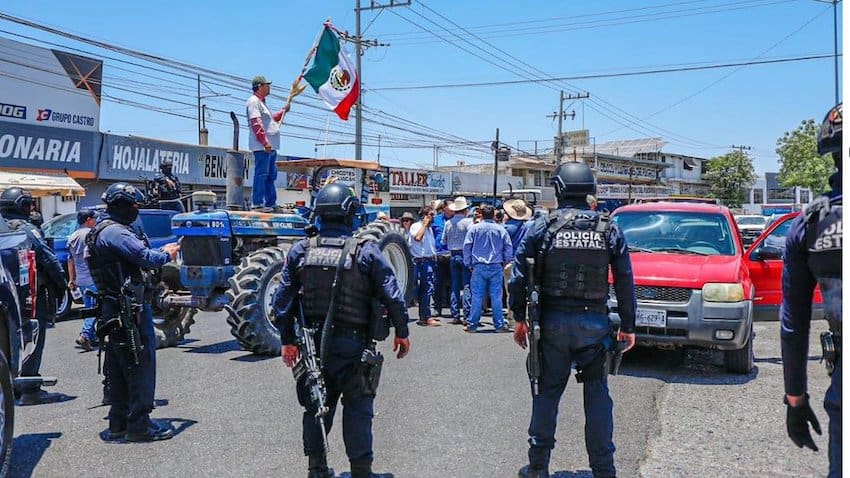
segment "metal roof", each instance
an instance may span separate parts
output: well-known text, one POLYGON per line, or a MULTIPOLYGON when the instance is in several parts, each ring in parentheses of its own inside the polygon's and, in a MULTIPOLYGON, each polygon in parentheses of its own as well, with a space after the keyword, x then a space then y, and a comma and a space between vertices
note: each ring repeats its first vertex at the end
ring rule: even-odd
POLYGON ((595 145, 595 152, 598 154, 606 154, 624 157, 632 157, 639 153, 658 152, 668 143, 661 138, 643 138, 639 139, 611 141, 595 145))

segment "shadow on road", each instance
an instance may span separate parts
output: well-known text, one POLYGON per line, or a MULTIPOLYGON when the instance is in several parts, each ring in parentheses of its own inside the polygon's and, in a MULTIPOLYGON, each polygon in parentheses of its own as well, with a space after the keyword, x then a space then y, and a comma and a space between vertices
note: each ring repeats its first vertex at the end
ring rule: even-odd
MULTIPOLYGON (((757 363, 763 363, 782 364, 782 357, 768 357, 758 358, 758 357, 753 360, 757 363)), ((820 361, 822 357, 820 356, 813 356, 809 355, 807 360, 812 361, 820 361)))
POLYGON ((230 340, 201 346, 186 346, 182 344, 178 347, 184 349, 186 353, 215 354, 221 354, 229 352, 239 351, 243 350, 236 340, 230 340))
POLYGON ((619 371, 619 375, 635 377, 644 377, 658 379, 668 383, 684 383, 700 385, 728 385, 743 384, 754 380, 758 375, 759 371, 757 365, 749 374, 733 374, 725 371, 723 363, 723 353, 719 351, 702 349, 666 350, 647 347, 639 347, 625 354, 619 371))
POLYGON ((248 354, 232 358, 229 360, 236 361, 253 363, 281 357, 278 355, 257 355, 248 353, 248 354))
POLYGON ((50 433, 42 433, 21 435, 13 440, 10 472, 10 476, 19 477, 29 477, 33 476, 34 469, 41 459, 44 453, 51 445, 53 440, 61 437, 63 435, 57 431, 50 433))

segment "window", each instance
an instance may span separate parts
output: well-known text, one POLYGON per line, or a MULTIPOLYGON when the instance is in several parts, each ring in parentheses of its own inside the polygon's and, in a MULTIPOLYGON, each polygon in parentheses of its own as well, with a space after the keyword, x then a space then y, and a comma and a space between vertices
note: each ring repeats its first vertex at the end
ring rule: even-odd
POLYGON ((811 192, 808 190, 801 190, 800 193, 800 202, 804 204, 811 202, 811 192))
POLYGON ((764 190, 761 188, 755 188, 757 189, 753 189, 753 203, 756 204, 763 204, 764 202, 764 190))
POLYGON ((622 229, 630 249, 638 251, 662 252, 676 254, 719 255, 734 255, 736 250, 732 237, 731 228, 725 216, 718 214, 657 210, 659 211, 632 211, 615 214, 612 218, 622 229))
POLYGON ((533 182, 535 187, 543 187, 546 179, 545 175, 547 174, 543 171, 534 171, 533 174, 533 182))
POLYGON ((763 244, 765 246, 775 247, 784 252, 786 241, 786 237, 791 227, 793 220, 789 219, 777 227, 764 239, 763 244))

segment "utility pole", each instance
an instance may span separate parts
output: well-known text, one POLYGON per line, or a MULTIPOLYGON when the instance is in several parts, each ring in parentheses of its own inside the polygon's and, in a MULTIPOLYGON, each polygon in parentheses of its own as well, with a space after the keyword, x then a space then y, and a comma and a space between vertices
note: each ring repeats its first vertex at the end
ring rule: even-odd
POLYGON ((498 162, 500 146, 499 135, 499 128, 496 128, 496 136, 495 140, 492 144, 491 148, 494 152, 494 167, 493 190, 493 204, 494 210, 496 207, 497 196, 498 190, 497 184, 498 174, 498 162))
POLYGON ((752 146, 733 145, 735 144, 731 145, 731 149, 736 149, 742 154, 747 154, 743 151, 747 151, 752 150, 752 146))
POLYGON ((558 134, 555 143, 555 153, 556 163, 560 163, 563 152, 563 120, 567 115, 574 119, 576 114, 574 110, 569 113, 564 113, 564 101, 567 100, 584 99, 589 98, 589 93, 578 94, 576 95, 571 94, 565 95, 563 91, 560 92, 559 106, 559 110, 556 114, 554 111, 551 115, 547 115, 548 118, 558 118, 558 134))
POLYGON ((834 82, 835 94, 835 102, 836 106, 840 102, 839 97, 839 71, 838 48, 838 26, 837 5, 841 0, 815 0, 821 3, 827 3, 832 4, 833 8, 834 30, 834 74, 835 78, 834 82))
POLYGON ((355 0, 356 32, 355 45, 356 43, 356 69, 358 81, 360 82, 360 91, 356 105, 355 124, 356 135, 355 140, 355 160, 362 160, 362 102, 364 87, 362 72, 362 63, 361 59, 363 52, 363 46, 389 46, 380 44, 375 40, 365 41, 361 38, 361 11, 381 10, 385 8, 390 8, 410 5, 412 0, 403 1, 393 0, 389 0, 389 3, 380 4, 375 0, 370 0, 370 5, 367 7, 361 7, 361 0, 355 0))
MULTIPOLYGON (((199 145, 205 146, 208 145, 208 131, 205 126, 205 112, 206 106, 201 104, 202 99, 229 96, 231 94, 219 94, 215 93, 207 95, 201 95, 201 77, 199 73, 197 76, 197 92, 198 126, 198 138, 199 145)), ((206 88, 212 91, 209 87, 206 88)))

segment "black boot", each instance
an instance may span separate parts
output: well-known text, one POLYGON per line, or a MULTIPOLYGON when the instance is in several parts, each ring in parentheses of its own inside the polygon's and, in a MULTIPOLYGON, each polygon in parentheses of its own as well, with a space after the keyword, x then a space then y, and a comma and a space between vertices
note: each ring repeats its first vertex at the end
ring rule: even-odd
POLYGON ((373 476, 371 469, 371 460, 366 461, 351 461, 351 478, 372 478, 373 476))
POLYGON ((547 468, 540 469, 536 468, 532 468, 531 465, 525 465, 519 470, 518 475, 521 478, 549 478, 550 475, 547 468))
POLYGON ((327 460, 325 454, 318 454, 314 455, 308 455, 308 478, 333 478, 335 475, 333 469, 329 468, 327 464, 327 460))

